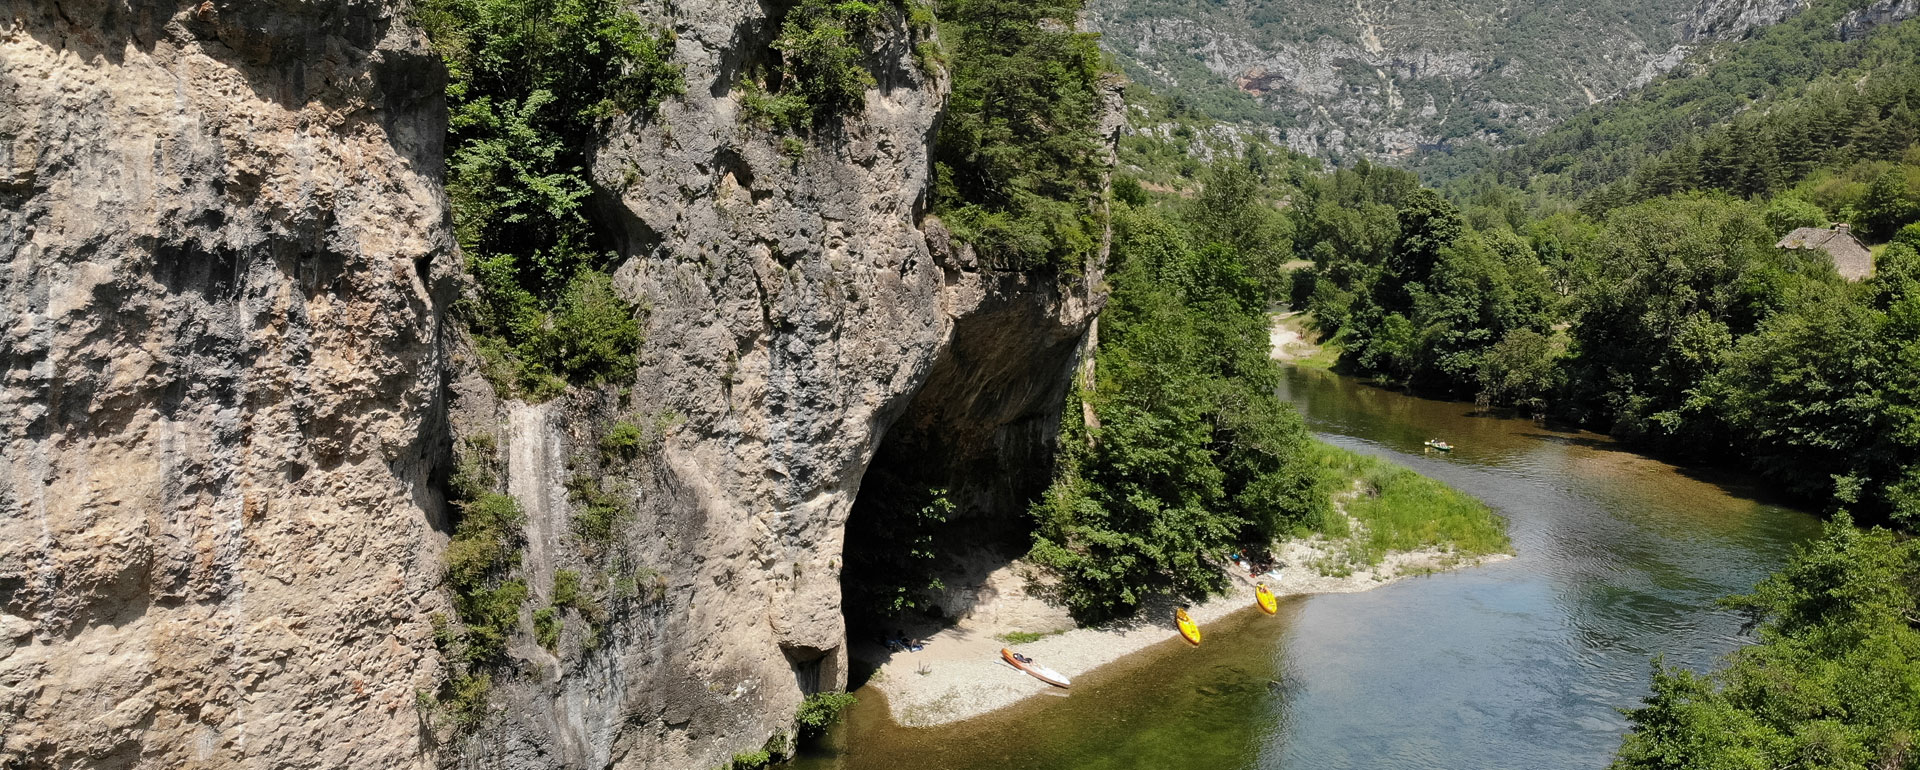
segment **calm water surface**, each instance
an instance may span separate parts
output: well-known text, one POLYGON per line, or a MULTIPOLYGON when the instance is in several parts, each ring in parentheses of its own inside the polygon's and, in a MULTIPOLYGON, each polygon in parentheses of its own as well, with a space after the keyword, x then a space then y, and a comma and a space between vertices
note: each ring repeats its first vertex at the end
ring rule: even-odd
POLYGON ((1070 697, 1036 698, 1003 712, 945 728, 907 729, 890 723, 883 700, 869 689, 846 723, 799 765, 810 770, 1285 768, 1328 770, 1602 768, 1627 726, 1615 709, 1636 705, 1646 689, 1651 656, 1701 670, 1744 641, 1738 617, 1714 607, 1717 598, 1747 590, 1818 530, 1813 518, 1764 501, 1739 477, 1697 473, 1618 449, 1602 436, 1549 431, 1530 422, 1475 416, 1470 405, 1416 399, 1315 371, 1290 371, 1284 390, 1323 441, 1395 460, 1484 500, 1508 519, 1518 558, 1497 565, 1407 581, 1362 594, 1304 597, 1285 602, 1278 619, 1248 611, 1208 627, 1207 645, 1194 650, 1174 640, 1078 679, 1070 697), (1438 436, 1459 447, 1450 455, 1423 455, 1420 443, 1438 436))

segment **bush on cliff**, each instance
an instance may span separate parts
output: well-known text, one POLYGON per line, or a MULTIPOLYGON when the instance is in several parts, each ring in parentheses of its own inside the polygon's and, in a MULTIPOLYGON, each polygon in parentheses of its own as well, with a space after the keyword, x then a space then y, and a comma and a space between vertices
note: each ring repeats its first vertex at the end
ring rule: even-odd
POLYGON ((602 119, 624 113, 648 113, 685 88, 679 69, 668 62, 674 39, 670 31, 653 31, 614 0, 422 0, 414 15, 448 64, 449 138, 448 190, 454 210, 456 236, 479 289, 461 309, 477 334, 497 385, 536 397, 553 396, 568 384, 630 377, 640 334, 633 308, 613 292, 606 274, 614 258, 606 237, 590 220, 586 204, 592 193, 588 156, 602 119))

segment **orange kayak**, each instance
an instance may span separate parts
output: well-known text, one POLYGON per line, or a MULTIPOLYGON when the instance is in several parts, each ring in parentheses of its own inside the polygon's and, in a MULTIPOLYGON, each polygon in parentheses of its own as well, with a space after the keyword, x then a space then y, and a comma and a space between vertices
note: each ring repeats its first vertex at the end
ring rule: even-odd
POLYGON ((1256 599, 1261 610, 1267 614, 1272 615, 1277 614, 1277 599, 1270 589, 1263 583, 1258 583, 1256 589, 1256 599))
POLYGON ((1193 621, 1184 608, 1176 609, 1175 617, 1177 626, 1182 637, 1192 645, 1197 646, 1201 645, 1201 631, 1197 623, 1193 621))
POLYGON ((1003 648, 1001 652, 1003 659, 1009 664, 1041 681, 1051 685, 1063 688, 1070 688, 1069 678, 1049 668, 1039 665, 1031 659, 1017 655, 1007 648, 1003 648))

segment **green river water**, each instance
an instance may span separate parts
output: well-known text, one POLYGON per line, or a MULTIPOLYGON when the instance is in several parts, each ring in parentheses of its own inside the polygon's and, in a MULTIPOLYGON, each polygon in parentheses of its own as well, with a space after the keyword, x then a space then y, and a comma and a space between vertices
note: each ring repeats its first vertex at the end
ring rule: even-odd
POLYGON ((1603 436, 1550 431, 1528 421, 1477 416, 1470 405, 1417 399, 1318 371, 1291 370, 1283 390, 1323 441, 1400 462, 1485 501, 1508 519, 1518 558, 1486 567, 1404 581, 1365 593, 1286 599, 1276 619, 1249 610, 1207 627, 1207 645, 1193 649, 1175 640, 1077 678, 1070 695, 1036 698, 976 720, 935 728, 901 728, 890 721, 883 698, 866 689, 845 722, 796 764, 807 770, 960 770, 1178 768, 1342 770, 1602 768, 1607 764, 1627 725, 1616 709, 1635 706, 1646 690, 1651 657, 1703 670, 1744 641, 1738 618, 1713 605, 1721 596, 1746 591, 1819 528, 1814 518, 1765 501, 1742 478, 1687 470, 1617 448, 1603 436), (1423 454, 1420 443, 1436 436, 1457 445, 1451 455, 1423 454))

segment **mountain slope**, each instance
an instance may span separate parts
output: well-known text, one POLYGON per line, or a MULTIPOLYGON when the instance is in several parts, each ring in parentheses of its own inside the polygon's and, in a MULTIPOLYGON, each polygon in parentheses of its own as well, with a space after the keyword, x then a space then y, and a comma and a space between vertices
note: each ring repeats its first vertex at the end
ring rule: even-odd
POLYGON ((1785 18, 1806 6, 1805 0, 1615 0, 1596 4, 1564 0, 1519 4, 1469 0, 1423 0, 1405 3, 1253 0, 1098 0, 1090 4, 1089 20, 1131 78, 1175 92, 1217 118, 1251 126, 1299 152, 1337 158, 1346 155, 1404 158, 1422 147, 1472 138, 1499 145, 1544 130, 1580 109, 1647 82, 1678 65, 1696 43, 1735 38, 1785 18))

